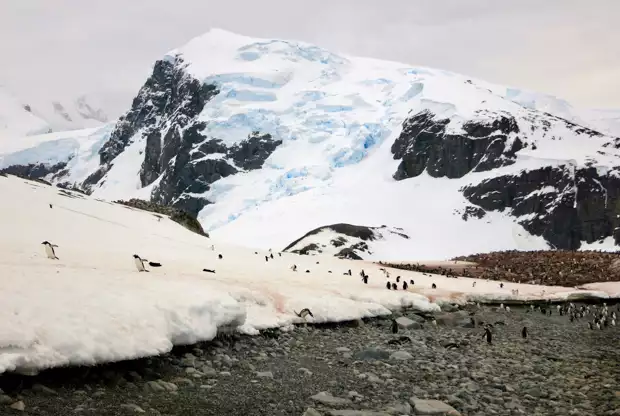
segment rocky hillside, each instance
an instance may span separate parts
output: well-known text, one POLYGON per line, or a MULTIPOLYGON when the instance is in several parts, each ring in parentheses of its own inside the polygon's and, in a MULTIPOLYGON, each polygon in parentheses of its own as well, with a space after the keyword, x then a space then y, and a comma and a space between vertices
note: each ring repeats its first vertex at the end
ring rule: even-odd
MULTIPOLYGON (((125 115, 108 128, 73 135, 50 135, 24 142, 24 146, 0 146, 0 170, 74 187, 100 198, 114 200, 136 198, 186 211, 200 221, 206 233, 229 242, 266 248, 283 246, 324 224, 395 224, 410 238, 394 238, 377 250, 363 240, 349 240, 332 254, 356 257, 392 259, 445 258, 468 253, 501 250, 562 249, 613 248, 620 243, 618 202, 619 195, 620 139, 606 135, 571 114, 571 107, 560 101, 554 107, 552 97, 535 95, 442 71, 337 54, 300 42, 249 38, 214 29, 159 59, 125 115), (541 111, 536 104, 538 97, 546 108, 559 108, 557 115, 541 111)), ((292 249, 308 252, 327 248, 305 249, 316 242, 304 239, 292 249)))
POLYGON ((385 243, 391 237, 406 239, 410 238, 399 229, 391 229, 386 226, 378 227, 371 227, 340 223, 319 227, 307 233, 287 246, 283 251, 305 255, 326 254, 330 254, 340 258, 345 258, 359 260, 372 256, 374 250, 373 247, 377 244, 385 243))

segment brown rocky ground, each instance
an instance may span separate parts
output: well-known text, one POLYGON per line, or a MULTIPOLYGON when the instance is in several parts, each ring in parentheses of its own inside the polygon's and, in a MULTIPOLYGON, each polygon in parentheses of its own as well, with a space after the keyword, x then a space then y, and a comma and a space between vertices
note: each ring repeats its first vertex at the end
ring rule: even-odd
POLYGON ((455 261, 474 263, 470 265, 461 263, 450 265, 438 265, 418 263, 414 264, 396 264, 381 262, 381 264, 394 268, 446 275, 458 275, 493 280, 572 287, 589 283, 613 281, 620 281, 620 254, 612 252, 586 251, 519 251, 513 250, 470 255, 454 258, 455 261))

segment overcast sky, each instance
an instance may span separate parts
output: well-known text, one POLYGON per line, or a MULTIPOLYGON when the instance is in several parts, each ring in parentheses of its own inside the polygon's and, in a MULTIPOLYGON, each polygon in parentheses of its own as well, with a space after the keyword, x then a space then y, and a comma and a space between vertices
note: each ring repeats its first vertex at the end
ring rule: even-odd
POLYGON ((154 61, 165 53, 214 26, 250 36, 295 39, 311 42, 336 52, 387 59, 450 70, 490 81, 549 93, 566 99, 578 106, 599 107, 620 107, 620 0, 520 0, 516 1, 474 0, 116 0, 0 0, 0 82, 21 95, 49 99, 73 97, 83 93, 118 92, 128 102, 147 76, 154 61))

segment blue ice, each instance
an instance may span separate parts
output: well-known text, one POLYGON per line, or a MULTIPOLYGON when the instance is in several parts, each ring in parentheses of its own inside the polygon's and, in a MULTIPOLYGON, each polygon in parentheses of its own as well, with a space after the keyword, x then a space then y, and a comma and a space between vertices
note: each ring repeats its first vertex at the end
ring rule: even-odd
POLYGON ((221 84, 234 83, 248 85, 261 88, 267 88, 271 89, 276 88, 280 88, 288 83, 288 79, 284 79, 276 81, 267 79, 265 79, 247 74, 239 73, 231 73, 227 74, 219 74, 211 76, 205 78, 203 82, 211 84, 221 84))
POLYGON ((233 90, 235 89, 229 91, 226 95, 227 98, 233 98, 239 101, 254 102, 259 102, 276 101, 277 99, 276 94, 268 93, 258 92, 247 90, 233 90))

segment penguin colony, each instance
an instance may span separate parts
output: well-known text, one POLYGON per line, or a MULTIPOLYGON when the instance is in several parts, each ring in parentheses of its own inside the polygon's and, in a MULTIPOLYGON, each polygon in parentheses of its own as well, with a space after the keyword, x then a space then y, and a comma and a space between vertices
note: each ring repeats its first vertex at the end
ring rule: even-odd
MULTIPOLYGON (((556 313, 562 316, 567 316, 570 322, 577 322, 587 318, 587 324, 590 330, 603 330, 610 326, 616 326, 620 305, 616 306, 617 311, 610 310, 605 302, 602 306, 590 305, 577 307, 573 302, 555 306, 556 313)), ((138 255, 133 254, 134 264, 138 272, 149 272, 146 267, 146 263, 151 267, 162 267, 161 263, 147 260, 138 255)), ((410 279, 409 284, 405 280, 401 281, 401 276, 397 276, 394 282, 386 281, 387 290, 406 290, 415 284, 413 279, 410 279)), ((530 313, 538 312, 542 314, 551 316, 553 309, 549 300, 546 305, 531 305, 525 312, 530 313)), ((47 259, 59 260, 55 250, 59 246, 47 241, 42 241, 47 259)), ((308 317, 315 318, 310 309, 304 308, 299 312, 293 312, 306 323, 308 317)), ((488 324, 484 328, 484 337, 487 343, 491 346, 493 337, 491 330, 492 325, 488 324)), ((363 284, 368 284, 370 277, 362 268, 359 274, 363 284)), ((527 339, 529 335, 528 328, 524 326, 521 332, 522 339, 527 339)), ((398 323, 393 319, 391 329, 394 334, 398 333, 398 323)), ((274 260, 274 256, 270 249, 270 254, 264 258, 266 262, 274 260)), ((380 268, 386 278, 390 280, 390 273, 384 268, 380 268)), ((510 307, 501 304, 500 309, 510 313, 510 307)), ((202 272, 217 273, 212 269, 203 268, 202 272)), ((511 289, 511 295, 518 296, 518 289, 511 289)), ((297 272, 297 265, 293 264, 290 270, 297 272)), ((352 271, 350 269, 342 274, 352 276, 352 271)), ((437 285, 432 282, 431 289, 436 289, 437 285)), ((218 253, 218 259, 223 260, 223 255, 218 253)), ((499 287, 503 290, 504 284, 500 282, 499 287)), ((214 251, 216 247, 212 245, 210 250, 214 251)), ((476 288, 476 280, 471 285, 476 288)), ((308 268, 305 273, 311 273, 308 268)), ((283 255, 278 253, 279 258, 283 255)), ((437 321, 433 320, 435 326, 437 321)))

